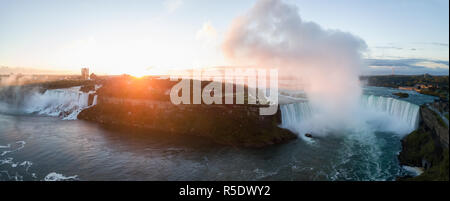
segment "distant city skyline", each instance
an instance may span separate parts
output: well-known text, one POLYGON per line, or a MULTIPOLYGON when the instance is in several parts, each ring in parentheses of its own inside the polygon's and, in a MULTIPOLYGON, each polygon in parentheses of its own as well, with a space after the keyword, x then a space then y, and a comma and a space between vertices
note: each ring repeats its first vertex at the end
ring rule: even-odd
MULTIPOLYGON (((65 1, 40 0, 36 1, 14 0, 0 0, 0 73, 13 72, 16 67, 27 72, 56 72, 79 73, 82 67, 89 67, 91 72, 98 74, 126 74, 141 75, 162 73, 172 69, 223 66, 231 65, 223 56, 221 49, 223 38, 233 20, 247 11, 255 4, 256 0, 243 1, 239 0, 159 0, 145 1, 141 0, 123 1, 116 0, 110 1, 95 0, 65 1)), ((285 0, 284 2, 296 5, 303 20, 315 22, 326 29, 335 29, 351 33, 363 39, 368 44, 368 51, 363 55, 368 67, 363 70, 363 74, 391 74, 393 67, 396 74, 423 74, 448 75, 449 65, 449 2, 445 0, 401 0, 397 1, 381 0, 345 0, 341 1, 321 0, 285 0)))

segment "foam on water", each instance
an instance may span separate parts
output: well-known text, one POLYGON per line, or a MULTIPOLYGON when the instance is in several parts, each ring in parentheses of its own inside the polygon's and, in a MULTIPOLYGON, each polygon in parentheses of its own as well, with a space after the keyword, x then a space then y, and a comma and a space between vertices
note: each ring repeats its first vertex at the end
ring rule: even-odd
MULTIPOLYGON (((13 150, 9 150, 3 151, 0 155, 1 156, 3 156, 10 153, 18 151, 24 148, 24 147, 26 143, 25 141, 18 141, 15 143, 19 145, 19 147, 17 147, 17 148, 13 150)), ((7 148, 11 148, 9 147, 11 146, 7 147, 7 148)))
MULTIPOLYGON (((3 149, 11 149, 5 151, 0 154, 0 166, 2 169, 0 172, 0 180, 10 180, 21 181, 25 179, 30 181, 30 177, 33 180, 39 179, 38 178, 35 172, 30 172, 30 168, 33 166, 33 162, 27 160, 23 161, 16 161, 12 156, 11 158, 8 154, 19 151, 25 147, 26 143, 25 141, 17 141, 12 147, 10 143, 6 146, 2 146, 3 149), (8 157, 2 157, 7 156, 8 157)), ((71 176, 64 176, 63 174, 52 172, 45 176, 44 179, 46 181, 54 181, 75 180, 79 179, 77 175, 71 176)))
POLYGON ((54 172, 52 172, 45 176, 44 181, 62 181, 73 180, 77 180, 78 178, 78 176, 77 175, 71 176, 65 176, 62 174, 54 172))
POLYGON ((418 167, 406 166, 402 166, 402 168, 406 170, 410 175, 416 177, 414 176, 418 176, 420 175, 424 172, 423 168, 418 167))
MULTIPOLYGON (((343 130, 331 130, 329 134, 334 134, 339 135, 342 142, 339 149, 335 150, 337 158, 330 167, 331 171, 325 177, 331 180, 395 180, 396 177, 405 173, 398 165, 396 158, 397 146, 390 141, 399 141, 402 136, 409 133, 417 128, 419 120, 419 106, 408 102, 388 97, 369 95, 363 95, 360 104, 360 110, 355 121, 354 127, 347 127, 343 130), (382 137, 377 135, 386 135, 382 137)), ((280 126, 288 129, 299 135, 299 137, 308 142, 314 142, 318 140, 315 140, 304 136, 305 133, 312 133, 320 141, 320 137, 329 133, 320 133, 328 130, 320 128, 321 119, 317 117, 314 109, 307 100, 280 106, 281 112, 282 122, 280 126)))
POLYGON ((12 164, 13 158, 9 157, 8 158, 2 159, 0 159, 0 165, 7 164, 12 164))
POLYGON ((10 156, 8 154, 19 151, 25 147, 25 141, 18 141, 13 145, 15 146, 11 146, 11 144, 8 144, 8 146, 1 146, 5 149, 11 149, 9 150, 3 151, 0 158, 0 166, 2 167, 2 171, 0 171, 0 180, 10 180, 21 181, 24 179, 24 175, 29 173, 29 168, 34 164, 30 161, 15 161, 13 157, 9 157, 10 156), (4 155, 8 155, 8 157, 3 158, 4 155))
POLYGON ((1 150, 2 149, 6 149, 11 147, 11 145, 9 144, 5 146, 4 145, 0 145, 1 150))

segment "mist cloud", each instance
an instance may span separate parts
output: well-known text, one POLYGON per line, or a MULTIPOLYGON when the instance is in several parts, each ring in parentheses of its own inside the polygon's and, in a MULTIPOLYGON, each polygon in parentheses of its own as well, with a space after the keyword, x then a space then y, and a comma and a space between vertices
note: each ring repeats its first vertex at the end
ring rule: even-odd
POLYGON ((317 118, 323 118, 319 127, 341 125, 345 126, 353 116, 360 99, 361 91, 358 77, 361 73, 363 62, 361 55, 367 48, 366 43, 361 39, 349 33, 336 30, 327 30, 313 22, 304 21, 301 17, 296 6, 287 4, 280 0, 260 0, 247 12, 234 20, 225 37, 222 48, 225 57, 234 65, 268 68, 278 68, 281 76, 289 75, 307 82, 308 86, 305 90, 312 105, 318 113, 317 118), (323 125, 326 121, 330 125, 323 125))

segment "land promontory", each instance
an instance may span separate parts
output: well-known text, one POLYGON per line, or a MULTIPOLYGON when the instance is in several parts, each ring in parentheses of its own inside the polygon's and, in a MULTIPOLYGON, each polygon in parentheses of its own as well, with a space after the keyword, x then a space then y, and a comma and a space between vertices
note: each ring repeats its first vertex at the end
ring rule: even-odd
POLYGON ((182 104, 176 105, 169 101, 170 87, 177 83, 168 80, 152 79, 137 79, 122 77, 123 78, 112 79, 105 83, 97 92, 97 104, 84 110, 78 115, 78 119, 94 122, 106 125, 123 126, 131 129, 136 128, 148 130, 149 134, 153 132, 161 132, 178 135, 187 135, 204 137, 218 144, 241 147, 262 147, 285 142, 297 138, 295 134, 278 126, 281 122, 281 116, 279 110, 275 115, 263 116, 259 115, 259 107, 266 107, 262 105, 240 104, 182 104))
POLYGON ((416 180, 420 181, 427 180, 436 180, 449 181, 449 136, 448 123, 444 122, 443 117, 439 115, 439 111, 434 111, 433 107, 429 105, 423 105, 420 109, 420 117, 421 119, 419 128, 408 135, 402 140, 402 150, 398 156, 400 164, 403 165, 419 167, 423 168, 424 173, 416 177, 408 178, 401 178, 398 180, 416 180))

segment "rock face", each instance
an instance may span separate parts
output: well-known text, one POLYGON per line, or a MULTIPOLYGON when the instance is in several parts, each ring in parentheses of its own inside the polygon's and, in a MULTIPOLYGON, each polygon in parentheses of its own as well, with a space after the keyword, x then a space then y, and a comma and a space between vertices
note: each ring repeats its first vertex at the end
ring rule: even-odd
POLYGON ((424 129, 425 129, 431 132, 434 136, 440 143, 442 146, 448 148, 449 142, 449 132, 448 128, 439 115, 427 107, 426 106, 422 106, 420 110, 421 119, 422 119, 424 125, 424 129))
POLYGON ((95 91, 95 85, 93 84, 89 84, 91 85, 85 85, 81 86, 80 91, 87 93, 90 91, 95 91))
POLYGON ((448 129, 443 122, 439 121, 440 117, 426 106, 420 106, 421 123, 418 129, 402 139, 402 150, 399 155, 398 158, 401 165, 415 166, 424 168, 425 172, 421 175, 417 177, 405 179, 404 177, 399 180, 442 180, 449 181, 449 166, 448 129))
POLYGON ((158 101, 150 101, 123 99, 99 97, 97 105, 82 111, 78 116, 78 119, 95 122, 103 124, 124 126, 132 128, 142 128, 155 131, 159 131, 182 135, 192 135, 204 137, 209 139, 216 143, 233 146, 248 147, 263 147, 269 145, 285 142, 296 138, 297 136, 288 130, 278 127, 280 120, 280 114, 269 116, 260 116, 258 107, 251 105, 174 105, 170 102, 158 101))

